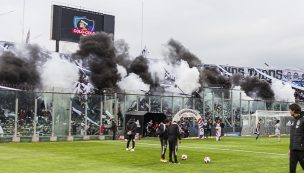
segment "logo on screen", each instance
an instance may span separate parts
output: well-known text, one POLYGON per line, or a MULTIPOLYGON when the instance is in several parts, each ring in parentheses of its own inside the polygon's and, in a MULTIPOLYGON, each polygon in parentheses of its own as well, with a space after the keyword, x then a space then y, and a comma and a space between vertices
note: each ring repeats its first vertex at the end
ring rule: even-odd
POLYGON ((74 27, 72 28, 72 32, 75 34, 80 34, 84 36, 88 35, 95 34, 95 21, 93 20, 87 19, 87 17, 85 16, 74 16, 74 22, 73 20, 74 27))

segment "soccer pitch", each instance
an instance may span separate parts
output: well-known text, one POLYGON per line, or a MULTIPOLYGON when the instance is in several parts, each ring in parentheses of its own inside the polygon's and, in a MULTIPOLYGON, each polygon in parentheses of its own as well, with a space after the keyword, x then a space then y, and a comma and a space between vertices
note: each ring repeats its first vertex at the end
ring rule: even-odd
MULTIPOLYGON (((181 164, 160 163, 160 146, 158 138, 150 139, 143 139, 136 142, 136 150, 133 152, 125 150, 126 145, 126 141, 109 141, 111 140, 99 141, 64 142, 18 143, 12 143, 0 144, 0 172, 7 173, 70 173, 125 173, 176 172, 184 173, 191 172, 222 173, 266 173, 270 172, 275 173, 284 173, 289 172, 288 150, 289 142, 289 136, 282 137, 281 142, 276 142, 276 138, 261 137, 257 142, 254 137, 226 137, 217 142, 215 139, 183 139, 181 144, 179 144, 178 156, 181 164), (212 162, 208 164, 202 163, 202 159, 206 156, 211 157, 212 162), (187 153, 188 159, 185 161, 181 161, 180 156, 187 153)), ((302 171, 298 164, 298 172, 302 171)), ((165 157, 168 159, 168 149, 165 157)))

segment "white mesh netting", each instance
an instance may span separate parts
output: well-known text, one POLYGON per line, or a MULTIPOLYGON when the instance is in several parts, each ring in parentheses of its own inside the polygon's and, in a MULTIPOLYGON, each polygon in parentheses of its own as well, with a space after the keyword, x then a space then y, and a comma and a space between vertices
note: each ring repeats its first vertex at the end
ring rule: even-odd
POLYGON ((261 119, 260 132, 261 135, 267 135, 274 134, 275 130, 274 124, 275 125, 276 124, 276 120, 280 120, 280 128, 281 134, 289 134, 289 130, 290 128, 289 124, 291 123, 292 118, 290 115, 289 111, 272 111, 260 110, 256 110, 256 112, 252 114, 248 114, 242 115, 242 130, 241 135, 245 136, 248 135, 254 135, 255 130, 259 119, 261 119))

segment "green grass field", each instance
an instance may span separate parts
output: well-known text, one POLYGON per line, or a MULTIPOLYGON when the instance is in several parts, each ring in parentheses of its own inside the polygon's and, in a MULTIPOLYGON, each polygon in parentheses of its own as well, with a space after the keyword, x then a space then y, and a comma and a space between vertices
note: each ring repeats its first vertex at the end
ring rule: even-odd
MULTIPOLYGON (((190 172, 221 173, 284 173, 289 172, 288 151, 289 137, 283 137, 281 142, 276 142, 276 138, 261 137, 257 142, 254 137, 225 137, 222 141, 216 142, 215 139, 202 140, 196 139, 184 139, 179 146, 178 154, 180 159, 181 154, 187 154, 189 159, 178 164, 160 163, 160 145, 158 139, 143 139, 136 142, 136 150, 133 152, 125 150, 126 141, 112 141, 108 140, 102 141, 64 142, 49 143, 51 142, 31 143, 12 143, 0 144, 0 172, 3 173, 84 173, 122 173, 179 172, 183 173, 190 172), (209 164, 203 164, 202 160, 204 156, 210 156, 213 161, 209 164)), ((298 164, 298 172, 303 172, 300 168, 298 164)), ((168 150, 165 158, 168 158, 168 150)))

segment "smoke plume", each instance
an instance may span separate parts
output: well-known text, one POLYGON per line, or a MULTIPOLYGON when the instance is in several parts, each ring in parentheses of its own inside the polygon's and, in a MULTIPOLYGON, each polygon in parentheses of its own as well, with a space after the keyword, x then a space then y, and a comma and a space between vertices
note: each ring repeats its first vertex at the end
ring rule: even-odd
POLYGON ((153 84, 153 80, 151 74, 149 72, 148 60, 142 56, 139 56, 135 58, 135 59, 131 64, 129 69, 128 70, 129 73, 134 73, 138 75, 142 78, 143 82, 145 82, 147 84, 153 84))
POLYGON ((40 83, 40 77, 35 64, 35 59, 33 59, 37 57, 22 58, 18 57, 14 54, 10 52, 6 52, 0 56, 0 81, 1 83, 18 85, 18 86, 25 87, 23 86, 39 87, 40 83))
POLYGON ((168 57, 169 61, 173 64, 179 63, 182 60, 186 61, 189 64, 190 68, 195 67, 202 64, 198 57, 197 57, 188 50, 179 42, 173 39, 170 39, 168 43, 169 53, 168 57))
POLYGON ((179 86, 184 93, 189 94, 196 90, 200 87, 199 80, 199 72, 197 68, 193 67, 194 68, 189 68, 189 66, 186 62, 182 60, 179 66, 175 66, 175 71, 176 79, 175 84, 179 86))
POLYGON ((120 39, 116 41, 115 41, 114 45, 116 50, 116 60, 117 64, 118 64, 126 68, 127 69, 131 63, 132 61, 130 60, 129 49, 129 45, 124 41, 126 40, 120 39))
POLYGON ((118 72, 116 62, 115 48, 113 42, 112 37, 113 36, 102 32, 94 35, 90 35, 85 37, 81 37, 80 42, 79 48, 80 48, 74 56, 86 60, 91 71, 91 75, 90 78, 93 84, 97 89, 112 88, 117 88, 117 83, 121 78, 118 72))
POLYGON ((241 84, 241 89, 249 96, 253 98, 257 97, 258 98, 265 100, 273 100, 274 98, 274 93, 269 83, 263 80, 260 80, 256 77, 245 77, 241 84))
POLYGON ((276 101, 280 101, 295 102, 295 98, 294 95, 295 91, 290 85, 283 83, 282 82, 277 80, 273 80, 271 86, 275 94, 275 99, 276 101))
POLYGON ((44 91, 52 91, 54 90, 58 92, 72 92, 73 90, 73 84, 78 80, 79 76, 79 70, 74 63, 71 62, 66 59, 63 59, 59 57, 59 55, 54 53, 48 61, 42 66, 41 70, 42 86, 44 91))
POLYGON ((124 78, 119 82, 118 81, 118 86, 123 90, 128 91, 129 94, 132 91, 138 91, 142 90, 145 91, 149 91, 149 85, 145 84, 142 80, 137 74, 131 73, 126 77, 124 78))
POLYGON ((220 87, 226 89, 230 89, 232 85, 230 80, 229 78, 222 75, 221 74, 216 68, 205 68, 200 74, 200 82, 203 87, 204 81, 208 87, 220 87))
POLYGON ((232 85, 235 86, 240 86, 242 81, 244 77, 242 74, 236 74, 232 76, 231 77, 232 85))

